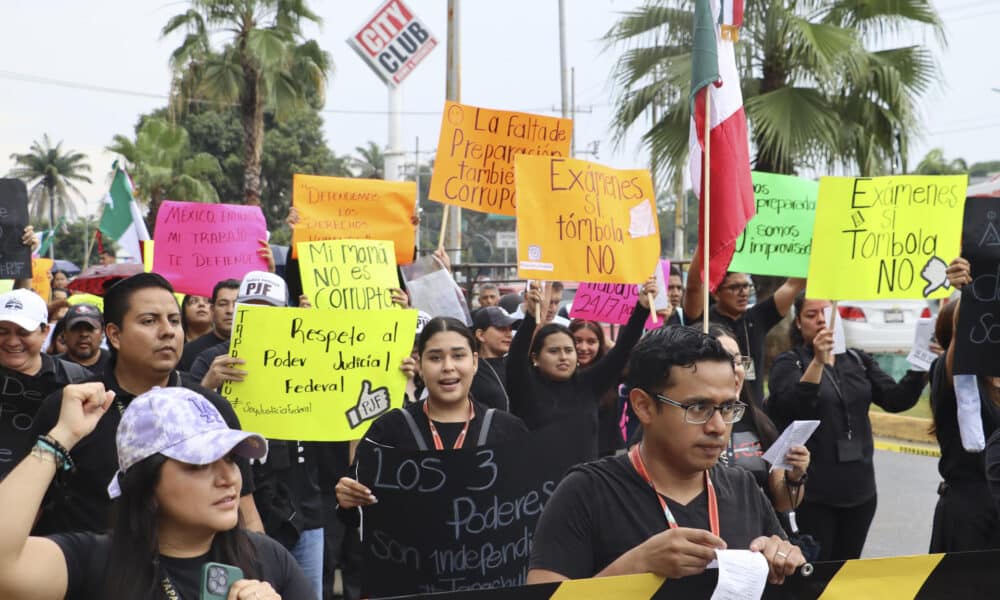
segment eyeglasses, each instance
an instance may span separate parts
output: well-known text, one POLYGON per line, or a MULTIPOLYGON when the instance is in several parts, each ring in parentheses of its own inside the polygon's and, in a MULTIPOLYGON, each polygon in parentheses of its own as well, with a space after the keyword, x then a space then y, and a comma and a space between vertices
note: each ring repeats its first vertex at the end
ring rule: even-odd
POLYGON ((715 412, 719 412, 724 422, 730 424, 740 420, 744 414, 747 405, 738 401, 726 402, 720 405, 700 401, 690 404, 683 404, 660 394, 647 391, 646 392, 661 402, 685 410, 685 422, 691 424, 705 424, 714 416, 715 412))
POLYGON ((753 284, 749 283, 740 283, 738 284, 733 284, 722 286, 719 288, 725 291, 729 291, 734 293, 751 292, 755 289, 753 284))
POLYGON ((738 367, 742 366, 745 371, 749 371, 753 363, 752 357, 748 356, 737 355, 733 357, 734 367, 738 367))

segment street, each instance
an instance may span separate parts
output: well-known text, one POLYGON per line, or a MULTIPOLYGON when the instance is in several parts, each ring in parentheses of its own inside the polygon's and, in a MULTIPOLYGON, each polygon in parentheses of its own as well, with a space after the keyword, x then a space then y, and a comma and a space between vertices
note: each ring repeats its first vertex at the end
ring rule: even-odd
POLYGON ((938 458, 876 450, 874 460, 878 493, 878 508, 862 556, 866 558, 919 554, 927 553, 929 544, 934 509, 937 499, 937 486, 940 479, 936 469, 938 458))

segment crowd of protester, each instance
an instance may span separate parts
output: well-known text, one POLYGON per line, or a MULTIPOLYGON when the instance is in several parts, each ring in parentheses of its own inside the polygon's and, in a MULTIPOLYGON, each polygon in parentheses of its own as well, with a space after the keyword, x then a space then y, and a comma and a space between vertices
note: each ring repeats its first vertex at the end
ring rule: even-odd
MULTIPOLYGON (((408 378, 406 405, 377 418, 364 437, 381 445, 426 452, 503 443, 582 412, 589 425, 574 438, 590 461, 572 468, 546 505, 535 533, 527 582, 645 572, 677 577, 703 572, 718 548, 750 548, 767 558, 771 581, 778 584, 806 561, 859 558, 876 508, 870 404, 898 413, 914 405, 929 381, 937 435, 941 442, 941 498, 934 518, 931 551, 993 549, 1000 534, 990 460, 961 448, 951 373, 952 337, 957 301, 942 309, 937 338, 944 353, 928 373, 909 371, 897 382, 868 354, 852 349, 835 356, 826 300, 804 298, 805 280, 789 278, 771 297, 756 296, 749 275, 729 272, 705 305, 697 258, 686 275, 675 265, 663 290, 653 277, 642 285, 631 318, 613 336, 607 324, 570 318, 562 282, 534 283, 507 295, 495 282, 481 282, 471 303, 471 323, 421 312, 412 354, 398 366, 408 378), (772 469, 761 457, 789 422, 816 418, 821 424, 806 446, 794 446, 784 458, 790 469, 772 469), (791 347, 765 372, 765 336, 791 312, 791 347), (654 330, 644 330, 657 294, 670 299, 654 330), (700 332, 705 310, 711 323, 708 334, 700 332)), ((169 281, 151 272, 107 282, 102 305, 73 301, 68 273, 52 272, 51 297, 43 299, 22 282, 0 298, 0 372, 38 395, 30 410, 30 439, 0 440, 8 453, 0 471, 0 503, 8 509, 0 528, 0 598, 197 598, 201 564, 209 560, 239 566, 245 574, 229 598, 333 598, 335 571, 343 598, 361 598, 359 508, 378 501, 352 470, 354 444, 269 440, 242 430, 233 408, 219 392, 225 383, 252 379, 244 361, 228 355, 236 305, 307 306, 293 261, 279 277, 269 248, 261 247, 270 269, 215 283, 211 297, 176 296, 169 281)), ((953 286, 968 283, 968 263, 956 258, 947 272, 953 286)), ((987 437, 997 429, 996 406, 986 401, 981 414, 987 437)), ((403 280, 393 302, 409 306, 403 280)), ((997 395, 997 387, 984 381, 985 397, 997 395)))

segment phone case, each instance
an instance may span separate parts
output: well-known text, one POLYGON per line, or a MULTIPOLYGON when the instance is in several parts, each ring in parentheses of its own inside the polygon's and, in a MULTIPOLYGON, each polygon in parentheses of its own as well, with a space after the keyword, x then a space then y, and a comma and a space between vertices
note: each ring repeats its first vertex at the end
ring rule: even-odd
POLYGON ((226 600, 231 586, 237 581, 243 579, 243 571, 238 567, 219 563, 209 562, 202 566, 202 580, 200 600, 226 600))

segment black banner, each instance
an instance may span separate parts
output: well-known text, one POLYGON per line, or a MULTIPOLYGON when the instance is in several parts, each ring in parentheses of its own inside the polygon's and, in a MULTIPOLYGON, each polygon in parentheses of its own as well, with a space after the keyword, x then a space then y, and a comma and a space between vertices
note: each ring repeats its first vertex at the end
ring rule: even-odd
POLYGON ((427 452, 405 452, 364 442, 358 449, 358 479, 373 491, 379 502, 364 509, 362 521, 363 571, 362 596, 369 597, 524 586, 532 539, 540 512, 569 467, 583 460, 590 445, 577 443, 582 433, 593 429, 585 415, 580 415, 499 446, 427 452))
POLYGON ((31 278, 31 250, 21 242, 24 228, 29 224, 27 188, 23 182, 17 179, 0 179, 0 279, 12 279, 31 278))
POLYGON ((953 335, 956 344, 953 369, 955 374, 1000 375, 1000 316, 998 312, 1000 296, 1000 198, 970 198, 966 200, 963 224, 962 256, 970 262, 972 282, 963 288, 957 327, 953 335))
POLYGON ((0 368, 0 479, 6 476, 27 454, 34 442, 32 435, 34 420, 44 398, 55 391, 62 388, 64 384, 56 383, 53 377, 47 376, 43 378, 27 376, 5 368, 0 368))

